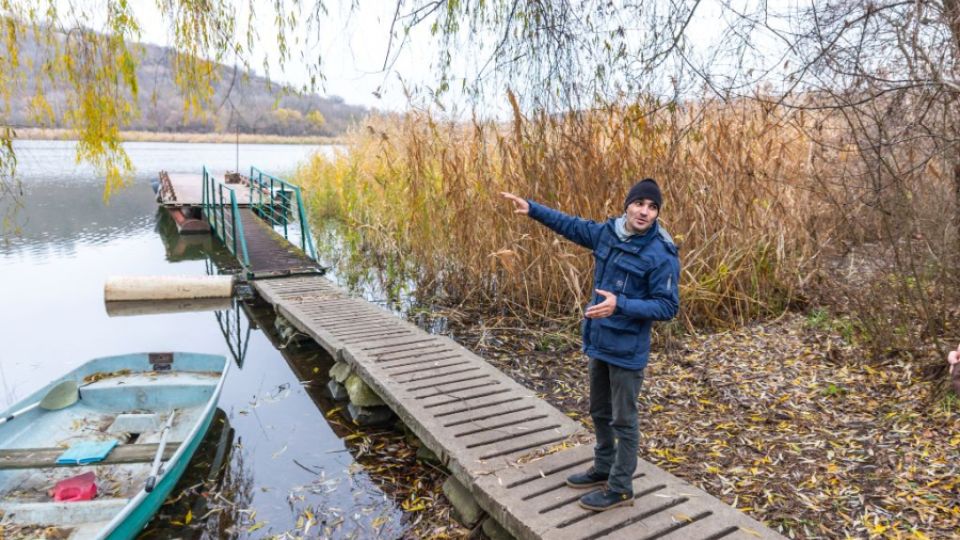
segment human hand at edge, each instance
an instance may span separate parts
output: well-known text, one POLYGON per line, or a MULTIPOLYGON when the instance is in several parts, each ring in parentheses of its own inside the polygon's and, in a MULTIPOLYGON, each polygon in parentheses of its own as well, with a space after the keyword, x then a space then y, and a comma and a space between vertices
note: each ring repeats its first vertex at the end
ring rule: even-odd
POLYGON ((501 196, 508 199, 513 203, 515 208, 514 213, 522 214, 527 215, 529 212, 529 204, 526 200, 515 195, 511 193, 505 192, 501 192, 501 196))
POLYGON ((600 289, 596 289, 597 293, 605 297, 604 301, 588 308, 585 312, 585 317, 590 318, 603 318, 608 317, 614 313, 617 303, 617 296, 613 293, 600 289))
POLYGON ((949 373, 953 374, 960 364, 960 346, 959 344, 957 350, 951 351, 948 355, 948 362, 950 366, 949 373))

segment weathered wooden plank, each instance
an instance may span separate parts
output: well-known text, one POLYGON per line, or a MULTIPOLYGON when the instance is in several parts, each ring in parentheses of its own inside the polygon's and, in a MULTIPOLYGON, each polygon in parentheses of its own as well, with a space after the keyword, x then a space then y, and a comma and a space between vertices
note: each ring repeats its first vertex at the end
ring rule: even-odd
POLYGON ((412 354, 406 357, 394 358, 379 361, 385 371, 392 374, 393 370, 400 369, 423 364, 437 363, 442 361, 460 358, 458 354, 451 354, 452 350, 440 348, 421 354, 412 354))
MULTIPOLYGON (((57 464, 56 459, 64 452, 66 448, 28 448, 24 449, 0 449, 0 470, 19 469, 32 469, 77 466, 57 464)), ((85 466, 110 465, 128 463, 138 463, 149 462, 153 460, 159 445, 155 443, 143 444, 117 445, 103 461, 82 465, 85 466)), ((168 443, 164 450, 164 459, 169 459, 177 451, 178 443, 168 443)))

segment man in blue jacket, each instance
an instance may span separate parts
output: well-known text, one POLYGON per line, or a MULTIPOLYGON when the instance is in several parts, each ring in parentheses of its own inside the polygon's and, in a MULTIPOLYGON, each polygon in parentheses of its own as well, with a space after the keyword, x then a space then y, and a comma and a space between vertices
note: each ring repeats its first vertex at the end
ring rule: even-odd
POLYGON ((595 293, 584 314, 583 333, 583 349, 589 358, 590 392, 590 411, 596 430, 594 467, 566 478, 568 485, 576 488, 605 487, 582 496, 580 506, 599 511, 633 504, 632 478, 637 466, 638 436, 637 400, 643 380, 643 371, 648 361, 651 325, 654 320, 669 320, 676 315, 679 305, 679 264, 676 245, 657 221, 662 203, 660 188, 653 179, 644 179, 631 188, 624 202, 624 214, 601 223, 574 217, 508 193, 501 194, 513 202, 516 213, 525 214, 570 240, 593 251, 595 261, 594 284, 595 293))

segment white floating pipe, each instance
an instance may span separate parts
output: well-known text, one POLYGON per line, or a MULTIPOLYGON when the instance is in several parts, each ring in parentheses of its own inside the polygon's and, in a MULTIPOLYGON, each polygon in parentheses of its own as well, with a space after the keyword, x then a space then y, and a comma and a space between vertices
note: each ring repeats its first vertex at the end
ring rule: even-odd
POLYGON ((232 296, 233 288, 233 278, 229 276, 144 276, 140 277, 108 277, 104 287, 104 301, 182 300, 208 298, 228 298, 232 296))

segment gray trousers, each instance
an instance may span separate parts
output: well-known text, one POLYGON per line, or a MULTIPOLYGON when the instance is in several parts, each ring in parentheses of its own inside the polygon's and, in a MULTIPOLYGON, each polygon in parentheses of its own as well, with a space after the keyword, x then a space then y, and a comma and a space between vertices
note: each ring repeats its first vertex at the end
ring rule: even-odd
POLYGON ((596 438, 594 469, 600 473, 609 473, 608 485, 610 490, 621 493, 633 493, 632 478, 637 466, 638 438, 638 420, 637 399, 644 379, 643 370, 629 370, 591 358, 589 362, 590 386, 590 413, 595 426, 596 438))

